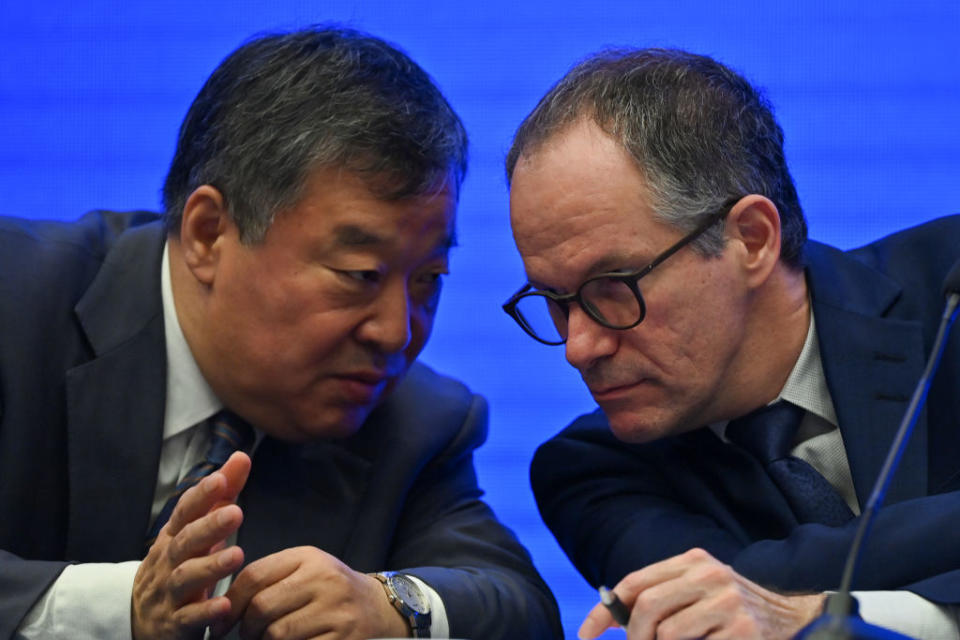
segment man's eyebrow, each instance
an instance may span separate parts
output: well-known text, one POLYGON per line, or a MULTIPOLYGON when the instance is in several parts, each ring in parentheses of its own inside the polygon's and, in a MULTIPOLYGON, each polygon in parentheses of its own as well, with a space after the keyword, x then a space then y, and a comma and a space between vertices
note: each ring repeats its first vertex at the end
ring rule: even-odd
POLYGON ((585 272, 585 279, 603 273, 622 271, 630 271, 645 266, 649 261, 642 264, 638 264, 638 260, 621 253, 603 256, 591 263, 585 272))
MULTIPOLYGON (((348 224, 336 227, 333 231, 334 244, 343 247, 363 247, 380 246, 388 244, 389 240, 378 234, 365 228, 355 225, 348 224)), ((457 245, 456 231, 452 230, 437 244, 438 249, 446 252, 457 245)))
MULTIPOLYGON (((591 277, 605 273, 628 272, 646 265, 647 263, 639 264, 637 260, 628 257, 624 254, 617 253, 600 257, 592 263, 583 271, 583 275, 578 284, 580 284, 591 277)), ((533 279, 528 279, 528 283, 537 290, 543 291, 560 292, 555 287, 547 286, 533 279)))
POLYGON ((361 227, 354 225, 342 225, 335 228, 333 232, 335 245, 350 247, 363 247, 380 245, 385 244, 386 240, 375 233, 361 227))

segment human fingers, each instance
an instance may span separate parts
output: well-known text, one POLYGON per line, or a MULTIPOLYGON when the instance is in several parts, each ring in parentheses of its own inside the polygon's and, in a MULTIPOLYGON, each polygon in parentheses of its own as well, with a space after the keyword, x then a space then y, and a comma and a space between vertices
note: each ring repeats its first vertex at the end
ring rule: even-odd
MULTIPOLYGON (((237 514, 237 506, 206 522, 208 529, 218 523, 223 523, 220 531, 225 534, 219 538, 213 536, 206 550, 196 550, 192 548, 191 541, 196 540, 196 536, 183 535, 183 526, 171 527, 169 522, 163 527, 138 568, 135 586, 147 592, 155 593, 166 592, 165 586, 170 573, 178 565, 189 557, 210 553, 223 547, 226 539, 230 534, 231 528, 239 526, 239 520, 242 520, 242 513, 237 514), (174 528, 179 529, 174 536, 170 533, 174 528)), ((197 493, 207 492, 210 487, 198 487, 197 493)), ((193 527, 195 533, 199 529, 193 527)), ((214 491, 216 490, 214 478, 214 491)))
POLYGON ((701 638, 702 634, 692 632, 676 620, 676 616, 695 605, 709 593, 693 574, 697 572, 688 570, 668 579, 648 587, 638 594, 633 603, 629 623, 626 628, 628 640, 648 640, 677 637, 690 638, 701 638), (670 635, 676 632, 680 635, 670 635))
POLYGON ((231 601, 235 610, 239 606, 241 598, 247 598, 240 622, 240 636, 244 639, 261 637, 310 638, 325 634, 332 638, 365 637, 396 637, 410 632, 406 622, 386 598, 381 584, 374 577, 355 571, 333 556, 313 547, 299 547, 278 552, 246 567, 234 582, 238 591, 246 594, 231 601))
POLYGON ((577 636, 582 640, 592 640, 609 628, 615 626, 615 622, 611 614, 602 603, 598 603, 587 615, 580 627, 577 636))
POLYGON ((250 457, 242 451, 238 451, 233 453, 218 471, 226 478, 225 496, 225 502, 235 502, 248 479, 252 464, 250 457))
POLYGON ((644 640, 651 638, 695 637, 699 638, 752 640, 790 638, 814 617, 822 605, 823 595, 785 596, 768 590, 742 576, 730 567, 711 557, 694 554, 693 562, 683 563, 684 569, 679 575, 643 590, 635 599, 628 632, 629 640, 644 640))
MULTIPOLYGON (((184 604, 187 598, 181 586, 175 598, 171 578, 175 576, 177 585, 193 584, 198 580, 190 570, 191 565, 183 566, 189 559, 209 556, 215 548, 221 547, 226 539, 237 529, 242 521, 242 512, 235 504, 218 510, 188 525, 174 537, 162 532, 138 569, 134 584, 134 604, 147 610, 159 609, 168 612, 173 608, 184 604)), ((189 596, 195 599, 201 593, 194 593, 189 596)))
POLYGON ((177 503, 166 526, 169 535, 174 536, 188 523, 221 506, 235 502, 246 483, 251 467, 251 461, 248 455, 242 452, 234 452, 221 467, 204 478, 194 486, 186 490, 177 503))
POLYGON ((628 607, 632 607, 635 600, 639 594, 653 586, 676 578, 695 566, 703 564, 719 563, 707 552, 697 547, 684 553, 650 565, 627 575, 613 589, 624 604, 628 607))
POLYGON ((171 539, 166 547, 166 561, 171 568, 176 567, 190 559, 209 555, 211 550, 225 540, 240 528, 243 518, 242 510, 236 505, 230 504, 213 511, 187 524, 171 539))
POLYGON ((225 595, 231 603, 231 612, 216 627, 211 630, 215 638, 225 633, 244 617, 253 598, 268 587, 282 580, 294 572, 300 564, 288 554, 281 551, 257 560, 246 566, 234 579, 225 595))
POLYGON ((315 548, 305 547, 288 551, 299 559, 299 566, 295 572, 257 594, 250 603, 240 628, 242 638, 246 640, 257 638, 279 638, 295 640, 322 637, 326 640, 341 640, 361 638, 401 637, 409 634, 409 624, 393 606, 385 595, 382 584, 375 577, 355 571, 337 559, 315 548))
POLYGON ((717 563, 717 566, 699 566, 678 579, 641 594, 637 602, 638 608, 641 603, 650 604, 648 593, 655 592, 661 608, 661 617, 652 631, 643 630, 655 637, 689 637, 719 639, 753 640, 791 638, 793 634, 775 634, 767 621, 783 614, 782 610, 775 613, 759 593, 750 588, 748 584, 762 591, 766 590, 740 576, 730 568, 717 563))
MULTIPOLYGON (((654 564, 626 575, 612 590, 625 607, 631 610, 631 615, 628 635, 630 639, 652 637, 660 620, 693 600, 692 595, 683 588, 683 582, 675 582, 694 567, 716 565, 723 566, 705 551, 697 548, 654 564)), ((616 624, 615 620, 605 606, 598 604, 587 615, 578 632, 580 638, 594 638, 616 624)))
MULTIPOLYGON (((260 640, 266 638, 281 638, 285 640, 339 640, 347 638, 364 637, 384 637, 380 634, 368 635, 351 625, 345 628, 338 628, 331 622, 329 612, 320 611, 309 605, 294 610, 274 620, 256 636, 252 631, 241 629, 240 636, 241 640, 260 640)), ((405 629, 401 635, 392 637, 406 637, 409 631, 405 629)))
POLYGON ((765 637, 757 634, 757 627, 753 619, 739 608, 737 600, 731 592, 715 594, 705 599, 692 602, 688 606, 674 612, 656 625, 653 637, 670 638, 674 637, 707 638, 718 640, 722 638, 741 640, 761 640, 765 637))
MULTIPOLYGON (((230 608, 229 601, 222 596, 215 598, 203 600, 185 605, 174 611, 169 617, 170 624, 178 630, 172 637, 178 638, 191 637, 185 632, 192 631, 201 634, 205 627, 216 623, 229 613, 230 608)), ((155 636, 147 636, 147 640, 154 640, 155 636)))
POLYGON ((196 631, 210 624, 214 624, 230 614, 230 602, 225 598, 209 600, 205 597, 217 580, 234 571, 242 562, 242 552, 233 549, 222 551, 217 556, 210 559, 193 559, 184 564, 172 565, 168 553, 170 537, 162 537, 151 551, 155 556, 153 563, 142 562, 135 577, 131 602, 131 626, 134 640, 178 640, 195 635, 196 631), (204 567, 204 560, 213 564, 204 567))
POLYGON ((176 536, 185 526, 208 513, 218 504, 230 502, 227 490, 227 478, 219 471, 215 471, 188 489, 180 496, 168 521, 161 531, 172 537, 176 536))
POLYGON ((168 584, 172 598, 176 602, 187 602, 210 589, 220 580, 231 575, 242 567, 244 556, 242 549, 236 545, 211 554, 186 560, 175 568, 171 573, 168 584))
POLYGON ((701 617, 706 620, 711 616, 723 624, 716 624, 717 629, 708 636, 717 639, 728 638, 768 638, 774 640, 792 638, 804 627, 815 619, 823 609, 826 597, 823 593, 785 595, 767 589, 732 571, 734 579, 726 588, 717 590, 715 597, 703 601, 701 617))
POLYGON ((254 595, 251 599, 241 618, 239 633, 241 640, 257 640, 264 637, 291 639, 302 637, 312 637, 328 627, 324 615, 328 613, 318 606, 310 607, 314 597, 308 590, 300 589, 289 583, 289 577, 268 586, 254 595))

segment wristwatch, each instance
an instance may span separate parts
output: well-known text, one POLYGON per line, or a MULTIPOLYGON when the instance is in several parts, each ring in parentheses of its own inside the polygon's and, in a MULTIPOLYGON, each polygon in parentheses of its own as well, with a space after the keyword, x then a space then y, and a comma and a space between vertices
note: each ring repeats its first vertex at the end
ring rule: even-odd
POLYGON ((429 601, 417 584, 406 575, 394 572, 387 571, 370 574, 381 582, 383 586, 389 601, 400 613, 407 620, 414 638, 430 638, 431 615, 429 601))

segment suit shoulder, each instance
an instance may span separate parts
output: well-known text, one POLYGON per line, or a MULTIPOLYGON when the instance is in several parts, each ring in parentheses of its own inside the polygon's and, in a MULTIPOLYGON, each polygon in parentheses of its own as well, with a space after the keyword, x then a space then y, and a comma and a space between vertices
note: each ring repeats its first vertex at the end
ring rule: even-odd
POLYGON ((418 361, 413 363, 404 378, 396 389, 391 399, 398 398, 409 398, 421 403, 426 400, 452 405, 469 404, 477 396, 461 381, 443 374, 439 373, 427 365, 418 361))
POLYGON ((4 267, 0 272, 15 276, 27 268, 38 277, 33 280, 40 280, 44 274, 62 277, 83 278, 84 274, 95 272, 118 237, 128 229, 158 220, 159 216, 154 213, 139 211, 122 213, 106 211, 91 211, 75 221, 39 220, 10 217, 0 217, 0 261, 4 267))
POLYGON ((810 240, 805 248, 805 257, 808 279, 815 307, 833 307, 870 315, 877 314, 910 321, 920 320, 925 323, 935 323, 942 307, 942 284, 947 273, 960 256, 960 215, 940 218, 893 233, 861 247, 846 251, 810 240))
POLYGON ((110 250, 127 230, 159 220, 157 214, 142 212, 119 213, 95 210, 74 221, 34 220, 0 216, 0 297, 6 304, 0 304, 8 312, 10 322, 35 322, 39 317, 50 321, 65 318, 99 273, 110 250))
POLYGON ((897 279, 915 277, 929 283, 932 277, 938 286, 948 270, 960 256, 960 215, 952 215, 939 218, 898 231, 848 252, 852 256, 868 265, 897 279))
POLYGON ((416 361, 390 396, 371 416, 372 422, 383 424, 396 425, 410 437, 417 433, 432 440, 445 441, 457 435, 467 425, 471 438, 479 438, 480 443, 486 438, 487 420, 487 403, 483 397, 472 392, 463 382, 439 373, 428 366, 416 361))
POLYGON ((0 243, 12 250, 19 246, 28 247, 35 250, 47 247, 64 251, 72 250, 94 256, 100 256, 107 251, 119 235, 127 229, 159 220, 159 214, 144 211, 117 212, 102 210, 94 210, 75 220, 69 221, 42 219, 32 219, 4 216, 0 216, 0 243))

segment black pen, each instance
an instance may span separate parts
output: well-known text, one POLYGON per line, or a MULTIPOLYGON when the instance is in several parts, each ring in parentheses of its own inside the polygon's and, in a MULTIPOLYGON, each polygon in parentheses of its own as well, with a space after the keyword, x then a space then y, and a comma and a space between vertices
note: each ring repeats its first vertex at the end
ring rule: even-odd
POLYGON ((600 586, 598 590, 602 604, 606 607, 614 619, 620 626, 625 628, 628 625, 630 617, 630 611, 618 597, 616 594, 604 586, 600 586))

